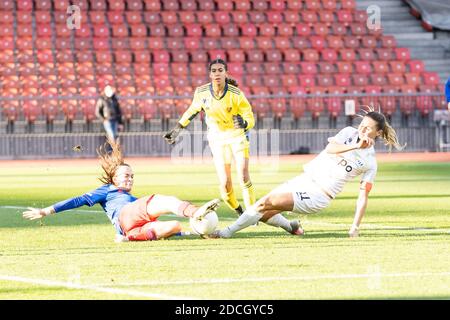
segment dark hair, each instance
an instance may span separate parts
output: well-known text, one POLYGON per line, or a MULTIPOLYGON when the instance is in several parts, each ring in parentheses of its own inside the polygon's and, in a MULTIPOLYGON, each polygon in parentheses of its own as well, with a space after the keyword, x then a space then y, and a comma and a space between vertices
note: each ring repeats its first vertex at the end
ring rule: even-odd
MULTIPOLYGON (((211 61, 208 66, 208 71, 211 71, 212 65, 215 64, 222 64, 224 67, 225 71, 228 71, 227 63, 222 59, 218 58, 211 61)), ((239 86, 237 81, 234 79, 228 77, 225 79, 226 83, 230 84, 236 87, 238 87, 239 86)))
POLYGON ((398 150, 403 150, 406 145, 400 145, 397 134, 391 125, 390 125, 385 116, 381 111, 377 112, 373 106, 366 106, 368 110, 364 110, 364 115, 370 118, 375 121, 376 121, 377 125, 377 129, 382 131, 381 136, 385 143, 389 148, 390 151, 394 146, 398 150))
POLYGON ((100 163, 103 170, 103 174, 99 179, 102 183, 109 184, 114 184, 113 179, 117 170, 121 166, 126 166, 130 167, 124 160, 123 154, 120 143, 108 137, 106 143, 101 146, 96 150, 98 155, 100 159, 100 163), (112 151, 108 151, 109 148, 112 151))
POLYGON ((208 70, 209 71, 211 71, 211 68, 213 64, 220 64, 224 65, 224 67, 226 71, 228 70, 227 63, 222 59, 218 58, 218 59, 213 60, 209 63, 208 70))

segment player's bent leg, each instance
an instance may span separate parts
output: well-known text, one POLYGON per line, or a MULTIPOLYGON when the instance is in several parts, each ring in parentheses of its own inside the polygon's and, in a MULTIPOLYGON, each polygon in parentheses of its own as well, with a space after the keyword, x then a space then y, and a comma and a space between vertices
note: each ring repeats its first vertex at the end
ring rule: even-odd
MULTIPOLYGON (((177 221, 156 221, 150 224, 152 225, 148 227, 153 230, 154 234, 155 232, 156 239, 165 239, 170 237, 176 234, 181 232, 182 228, 180 223, 177 221)), ((144 225, 143 230, 145 227, 144 225)))
POLYGON ((169 213, 173 213, 181 217, 192 217, 197 210, 199 208, 190 202, 181 200, 173 196, 169 196, 157 194, 155 194, 152 198, 147 204, 147 212, 150 218, 153 220, 157 218, 161 215, 169 213))

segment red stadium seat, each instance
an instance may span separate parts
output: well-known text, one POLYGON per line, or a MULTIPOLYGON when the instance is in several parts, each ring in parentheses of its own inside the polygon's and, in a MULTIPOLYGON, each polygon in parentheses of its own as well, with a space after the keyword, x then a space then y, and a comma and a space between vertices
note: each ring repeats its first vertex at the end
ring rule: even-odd
POLYGON ((302 49, 303 60, 306 61, 312 61, 316 62, 319 61, 319 53, 317 50, 311 49, 304 49, 303 51, 302 49))
POLYGON ((392 49, 388 48, 376 48, 374 49, 378 57, 378 60, 389 61, 393 60, 393 53, 392 49))
POLYGON ((284 61, 289 62, 291 62, 300 61, 300 57, 301 58, 299 50, 295 49, 285 49, 287 50, 283 50, 284 61))
POLYGON ((134 37, 147 37, 148 33, 148 31, 146 25, 142 24, 133 24, 135 25, 131 25, 131 36, 134 37))
POLYGON ((183 54, 188 55, 188 53, 184 50, 184 43, 182 38, 166 38, 166 47, 171 51, 178 51, 183 54), (179 51, 180 50, 182 51, 179 51))
POLYGON ((222 31, 224 36, 227 37, 238 37, 239 35, 239 29, 237 25, 229 24, 231 25, 228 25, 222 26, 222 31))
POLYGON ((410 60, 410 53, 408 48, 396 48, 394 49, 397 60, 406 61, 410 60))
POLYGON ((288 49, 292 48, 292 45, 290 39, 287 37, 277 37, 273 40, 275 40, 275 48, 280 49, 288 49))
POLYGON ((90 0, 90 9, 96 11, 96 10, 101 11, 105 11, 107 9, 107 5, 105 0, 90 0))
POLYGON ((269 11, 266 13, 267 17, 267 22, 271 24, 278 24, 283 22, 283 16, 281 12, 279 11, 269 11))
POLYGON ((405 96, 403 96, 399 97, 399 102, 400 110, 405 116, 409 116, 410 115, 414 112, 415 104, 415 97, 410 94, 416 94, 416 88, 413 86, 404 86, 404 85, 400 87, 400 92, 404 94, 405 96), (411 96, 407 96, 408 94, 411 96))
MULTIPOLYGON (((32 21, 32 14, 28 11, 17 11, 16 14, 16 19, 18 24, 22 26, 21 27, 24 25, 30 25, 31 27, 32 21)), ((19 28, 17 31, 18 31, 21 29, 19 28)))
POLYGON ((309 38, 311 45, 312 48, 315 49, 319 50, 323 49, 326 45, 325 40, 325 38, 321 36, 311 36, 309 38))
POLYGON ((131 63, 133 59, 132 54, 130 51, 124 51, 116 50, 114 53, 114 61, 117 63, 131 63))
POLYGON ((273 72, 265 71, 262 63, 246 63, 245 66, 245 73, 248 74, 262 74, 266 72, 268 74, 272 73, 273 72))
POLYGON ((283 87, 287 87, 285 88, 291 87, 298 86, 299 83, 298 82, 297 76, 293 74, 285 74, 287 75, 282 75, 281 78, 283 87))
POLYGON ((334 79, 332 75, 322 74, 317 76, 317 82, 318 86, 322 87, 326 87, 333 86, 334 84, 334 79))
POLYGON ((85 25, 83 26, 82 26, 78 29, 75 30, 75 36, 78 38, 90 38, 92 35, 90 27, 89 27, 85 25))
POLYGON ((390 74, 387 74, 389 84, 395 86, 400 86, 404 84, 404 79, 402 74, 388 73, 390 74))
POLYGON ((180 9, 180 3, 176 0, 162 0, 163 8, 165 11, 179 11, 180 9))
POLYGON ((91 23, 95 25, 104 24, 106 23, 106 17, 104 12, 102 11, 90 11, 89 14, 89 16, 91 23))
POLYGON ((248 24, 249 23, 249 19, 247 13, 248 12, 238 11, 232 11, 230 13, 232 17, 233 22, 238 25, 248 24))
POLYGON ((344 36, 343 38, 344 42, 344 46, 347 48, 349 48, 356 49, 361 47, 359 38, 355 36, 351 35, 347 36, 344 36))
POLYGON ((420 60, 412 60, 406 63, 410 72, 417 73, 421 73, 425 71, 425 69, 424 62, 420 60))
POLYGON ((345 74, 353 72, 353 66, 351 62, 344 61, 340 61, 336 63, 337 68, 339 73, 343 73, 345 74))
POLYGON ((226 59, 226 51, 224 50, 218 49, 214 49, 216 50, 208 50, 208 53, 210 60, 221 59, 226 59))
POLYGON ((50 0, 35 0, 36 11, 37 10, 45 10, 52 9, 52 1, 50 0))
POLYGON ((372 64, 373 68, 375 73, 384 73, 382 74, 389 72, 389 67, 387 63, 388 62, 382 61, 373 61, 372 64))
POLYGON ((263 82, 264 86, 269 87, 277 87, 281 82, 279 75, 272 74, 268 74, 263 77, 263 82))
POLYGON ((333 62, 337 60, 338 59, 338 55, 336 51, 337 50, 331 49, 323 49, 321 52, 322 59, 320 60, 326 61, 333 62))
POLYGON ((304 74, 316 74, 317 72, 317 67, 316 63, 306 62, 302 62, 300 63, 301 69, 301 73, 304 74))
POLYGON ((207 53, 203 50, 196 50, 194 51, 189 51, 189 52, 191 59, 192 62, 202 62, 206 63, 207 62, 209 58, 207 53))
POLYGON ((3 64, 7 65, 6 64, 10 63, 14 64, 15 60, 15 55, 13 50, 3 50, 1 55, 0 56, 0 65, 3 64))
POLYGON ((330 25, 335 21, 334 12, 329 10, 322 10, 318 12, 319 16, 319 21, 323 23, 328 26, 332 26, 330 25))
POLYGON ((122 0, 108 0, 109 6, 109 10, 112 11, 116 11, 121 12, 125 10, 125 2, 122 0))
POLYGON ((280 62, 283 60, 283 56, 280 50, 274 49, 269 49, 265 51, 266 59, 266 61, 271 62, 280 62))
POLYGON ((179 23, 178 19, 178 15, 173 11, 164 11, 160 13, 162 21, 162 25, 166 25, 175 24, 179 23))
POLYGON ((356 61, 354 62, 355 68, 357 73, 367 74, 372 73, 372 67, 368 61, 356 61))
POLYGON ((166 49, 165 46, 164 39, 159 37, 151 37, 147 38, 143 38, 139 39, 139 41, 131 45, 131 48, 134 48, 140 50, 145 48, 145 42, 141 44, 140 42, 141 40, 143 41, 148 40, 148 48, 152 50, 162 50, 166 49))
MULTIPOLYGON (((342 98, 337 96, 336 97, 332 97, 324 98, 325 106, 331 118, 335 118, 339 116, 342 112, 342 98)), ((328 94, 332 94, 336 95, 343 94, 344 92, 344 88, 340 87, 336 87, 335 86, 327 88, 328 94)))
POLYGON ((216 23, 220 25, 225 25, 230 24, 231 18, 230 13, 227 11, 215 11, 217 12, 213 12, 213 16, 216 23))
POLYGON ((311 34, 311 29, 309 25, 304 23, 299 23, 295 25, 296 35, 301 36, 309 37, 311 34))
POLYGON ((383 74, 372 74, 368 77, 370 77, 370 81, 372 85, 383 86, 387 85, 387 80, 385 75, 383 74))
POLYGON ((284 19, 283 21, 290 24, 295 24, 300 22, 301 20, 298 12, 296 11, 292 11, 288 10, 283 12, 284 19))
POLYGON ((324 61, 322 61, 318 63, 318 68, 319 66, 320 73, 326 74, 330 74, 335 73, 336 69, 333 63, 324 61))
POLYGON ((261 24, 266 22, 266 17, 264 13, 259 11, 250 11, 252 12, 248 12, 249 22, 256 25, 261 24))
POLYGON ((352 61, 356 60, 356 55, 354 50, 352 49, 343 49, 339 50, 339 52, 340 55, 342 60, 345 61, 352 61))
POLYGON ((303 22, 308 24, 311 26, 316 23, 318 22, 318 17, 316 12, 314 11, 307 10, 303 10, 299 12, 303 22))
POLYGON ((184 0, 180 2, 181 6, 181 9, 184 11, 196 11, 197 9, 197 2, 194 0, 184 0))
POLYGON ((341 3, 341 7, 344 9, 349 9, 353 10, 356 9, 356 1, 354 0, 342 0, 340 1, 341 3))
POLYGON ((400 74, 401 73, 405 73, 406 69, 405 64, 403 61, 390 61, 389 63, 392 73, 396 73, 400 74))
POLYGON ((418 87, 421 83, 421 79, 420 74, 414 73, 408 73, 404 74, 404 75, 406 82, 406 84, 409 85, 418 87))
POLYGON ((351 76, 353 85, 356 86, 365 86, 369 84, 369 80, 367 75, 361 74, 352 74, 351 76))
POLYGON ((293 47, 297 49, 305 49, 310 47, 309 41, 304 37, 293 37, 292 40, 293 47))
POLYGON ((186 31, 186 36, 191 37, 202 37, 203 33, 203 32, 202 28, 200 24, 192 24, 188 25, 185 25, 186 31))
POLYGON ((144 0, 145 8, 146 11, 155 11, 157 12, 161 11, 161 2, 158 0, 144 0))
POLYGON ((125 23, 123 12, 119 11, 108 11, 107 14, 108 21, 113 25, 120 25, 125 23))
POLYGON ((280 63, 276 62, 266 62, 268 63, 264 63, 264 67, 265 73, 270 74, 280 74, 282 73, 282 69, 281 68, 280 63))
MULTIPOLYGON (((218 10, 223 11, 232 11, 233 9, 233 2, 230 0, 222 0, 224 1, 219 1, 217 2, 218 10)), ((244 2, 243 0, 244 4, 242 5, 249 5, 249 3, 245 4, 245 0, 244 2)), ((244 10, 236 8, 236 10, 244 11, 244 10)))
MULTIPOLYGON (((147 49, 147 39, 145 38, 132 38, 128 41, 130 41, 130 48, 134 50, 142 50, 147 49)), ((149 38, 149 43, 151 43, 151 38, 149 38)))
POLYGON ((124 25, 112 25, 112 36, 115 38, 124 38, 129 37, 129 28, 124 25))
POLYGON ((263 23, 258 25, 259 35, 265 37, 274 37, 275 35, 275 28, 273 24, 267 23, 263 23))
POLYGON ((93 25, 94 35, 95 37, 102 38, 107 38, 110 36, 110 32, 108 27, 103 25, 95 25, 94 27, 93 25))
POLYGON ((440 83, 440 79, 438 74, 434 72, 426 72, 422 74, 424 84, 429 85, 437 85, 440 83))
POLYGON ((240 26, 242 36, 247 37, 256 37, 258 33, 258 31, 255 25, 253 24, 244 24, 240 26))
POLYGON ((313 75, 303 75, 303 74, 298 76, 299 83, 301 87, 307 88, 316 87, 315 78, 313 75))
POLYGON ((348 74, 339 74, 339 73, 334 75, 335 83, 336 86, 345 87, 347 87, 351 86, 351 82, 350 77, 348 74))
POLYGON ((340 23, 336 22, 331 24, 331 34, 344 36, 345 35, 347 34, 347 28, 343 25, 340 23))
POLYGON ((329 48, 336 49, 340 49, 344 47, 343 37, 333 35, 329 35, 326 37, 326 41, 327 43, 329 48))
POLYGON ((337 17, 337 21, 345 26, 347 26, 353 23, 353 19, 352 12, 347 10, 338 10, 337 12, 336 10, 337 17))
MULTIPOLYGON (((149 25, 154 24, 158 24, 162 23, 161 15, 157 12, 155 12, 147 11, 143 13, 143 17, 144 23, 149 25)), ((159 4, 159 1, 158 2, 159 4)))
POLYGON ((386 35, 382 35, 380 38, 381 42, 381 46, 384 48, 394 48, 398 45, 397 44, 396 40, 394 36, 386 35))
MULTIPOLYGON (((52 12, 42 11, 36 11, 35 14, 36 23, 39 24, 47 24, 47 27, 49 27, 52 20, 51 13, 52 12)), ((0 18, 3 18, 1 21, 5 23, 11 23, 12 25, 12 21, 13 20, 9 21, 9 17, 4 17, 4 16, 0 14, 0 18), (5 20, 2 20, 5 19, 10 22, 6 22, 5 20)))
POLYGON ((309 89, 309 94, 313 95, 315 95, 311 97, 306 99, 306 109, 311 112, 312 119, 313 118, 317 118, 323 113, 325 105, 324 104, 324 98, 319 95, 321 95, 325 94, 325 92, 324 88, 316 87, 309 89))

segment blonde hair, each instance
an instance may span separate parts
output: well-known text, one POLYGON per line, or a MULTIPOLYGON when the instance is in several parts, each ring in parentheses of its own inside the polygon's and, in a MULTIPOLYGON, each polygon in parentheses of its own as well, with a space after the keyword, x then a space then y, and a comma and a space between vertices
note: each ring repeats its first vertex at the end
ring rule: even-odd
POLYGON ((115 141, 109 138, 102 146, 98 147, 96 151, 99 156, 101 166, 104 171, 102 175, 99 179, 102 183, 107 184, 114 184, 113 179, 117 170, 121 166, 130 166, 124 162, 122 150, 119 141, 115 141), (108 144, 112 150, 108 152, 108 144))
POLYGON ((371 105, 367 106, 362 106, 368 110, 362 110, 363 114, 358 116, 363 117, 369 117, 377 122, 377 129, 382 131, 381 137, 384 141, 385 145, 389 147, 389 151, 392 151, 392 147, 393 147, 400 151, 404 149, 406 145, 406 142, 403 146, 399 143, 397 134, 393 127, 390 125, 385 116, 381 111, 380 106, 376 112, 375 107, 371 105))

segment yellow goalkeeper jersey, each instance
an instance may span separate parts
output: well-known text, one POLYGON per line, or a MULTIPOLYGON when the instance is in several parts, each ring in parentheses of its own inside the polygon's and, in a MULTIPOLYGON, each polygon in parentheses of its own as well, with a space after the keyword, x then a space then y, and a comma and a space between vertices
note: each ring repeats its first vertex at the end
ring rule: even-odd
POLYGON ((223 95, 220 97, 216 97, 213 91, 212 84, 209 83, 196 88, 193 100, 190 106, 182 116, 179 122, 185 128, 197 114, 203 110, 205 113, 209 134, 217 135, 217 138, 232 138, 243 134, 254 126, 255 122, 251 106, 244 94, 236 87, 227 83, 225 86, 223 95), (239 115, 248 123, 246 129, 235 129, 233 123, 233 115, 239 115))

